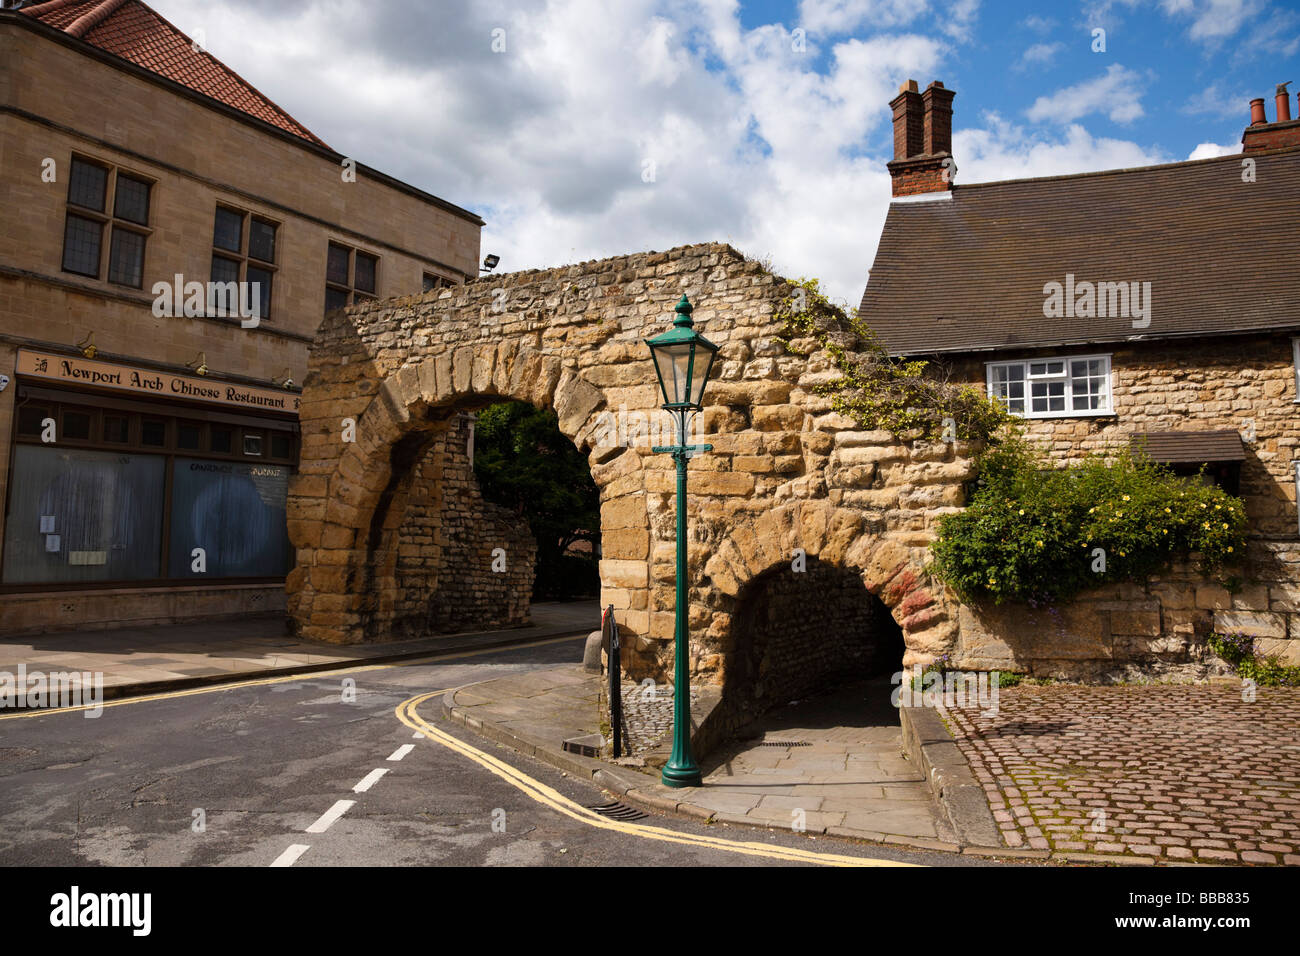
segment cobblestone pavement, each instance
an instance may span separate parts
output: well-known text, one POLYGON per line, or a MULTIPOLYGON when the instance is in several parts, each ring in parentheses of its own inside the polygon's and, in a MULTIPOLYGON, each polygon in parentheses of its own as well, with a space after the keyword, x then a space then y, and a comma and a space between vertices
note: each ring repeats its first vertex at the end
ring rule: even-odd
POLYGON ((1002 690, 996 715, 974 707, 948 708, 945 719, 988 797, 1008 846, 1071 852, 1136 855, 1159 861, 1300 865, 1300 689, 1259 689, 1253 702, 1244 701, 1240 687, 1219 685, 1162 685, 1103 687, 1023 686, 1002 690))
MULTIPOLYGON (((646 681, 639 685, 627 682, 622 683, 623 717, 623 744, 626 755, 643 756, 655 748, 671 732, 674 713, 674 688, 672 684, 657 685, 652 681, 646 681)), ((691 697, 693 712, 697 710, 700 695, 697 687, 691 687, 691 697)))

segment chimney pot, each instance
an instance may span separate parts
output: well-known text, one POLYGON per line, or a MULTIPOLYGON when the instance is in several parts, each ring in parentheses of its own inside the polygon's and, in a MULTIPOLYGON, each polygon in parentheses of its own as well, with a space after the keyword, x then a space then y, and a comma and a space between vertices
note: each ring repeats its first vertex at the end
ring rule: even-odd
POLYGON ((1300 123, 1293 122, 1287 88, 1289 82, 1276 85, 1275 96, 1277 114, 1273 123, 1267 121, 1263 97, 1251 99, 1251 122, 1242 135, 1243 153, 1277 149, 1292 149, 1300 147, 1300 123))
POLYGON ((919 94, 917 81, 909 80, 900 86, 899 93, 890 103, 893 114, 894 158, 888 165, 892 181, 893 196, 900 196, 945 192, 951 189, 951 174, 956 170, 951 161, 951 126, 953 91, 946 89, 941 81, 933 81, 919 94))

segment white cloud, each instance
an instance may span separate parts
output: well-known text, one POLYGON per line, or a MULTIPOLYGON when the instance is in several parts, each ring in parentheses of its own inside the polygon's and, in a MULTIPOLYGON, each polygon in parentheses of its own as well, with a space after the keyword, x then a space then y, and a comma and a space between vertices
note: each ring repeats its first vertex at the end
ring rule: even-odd
POLYGON ((863 27, 878 28, 892 28, 907 25, 927 11, 927 0, 799 0, 799 23, 808 30, 830 35, 844 35, 863 27))
POLYGON ((1235 35, 1243 24, 1266 8, 1266 0, 1161 0, 1161 9, 1169 16, 1192 18, 1188 33, 1192 39, 1213 44, 1235 35))
POLYGON ((1094 136, 1078 124, 1070 124, 1057 137, 1034 132, 1003 119, 998 113, 984 113, 982 127, 954 131, 954 154, 959 165, 957 184, 1021 178, 1063 175, 1094 171, 1142 166, 1171 161, 1171 157, 1157 149, 1149 149, 1128 141, 1094 136))
POLYGON ((1208 115, 1220 118, 1240 118, 1244 127, 1248 121, 1250 96, 1243 92, 1227 93, 1219 83, 1214 83, 1190 98, 1186 104, 1179 111, 1189 115, 1208 115))
POLYGON ((1025 113, 1031 121, 1040 122, 1071 123, 1085 116, 1096 114, 1105 115, 1115 123, 1128 123, 1145 115, 1140 101, 1143 94, 1142 75, 1113 63, 1101 76, 1060 90, 1049 96, 1039 97, 1025 113))
POLYGON ((1198 144, 1188 157, 1188 160, 1197 160, 1241 153, 1241 144, 1222 145, 1211 143, 1198 144))
POLYGON ((1064 43, 1058 42, 1033 44, 1023 52, 1019 62, 1019 67, 1023 69, 1031 65, 1048 65, 1064 47, 1064 43))
POLYGON ((953 0, 946 14, 941 12, 939 22, 944 33, 959 42, 965 42, 970 39, 981 0, 953 0))
MULTIPOLYGON (((444 0, 435 18, 424 0, 340 4, 331 0, 226 0, 152 0, 182 30, 204 29, 210 50, 342 153, 484 215, 483 251, 502 255, 502 272, 711 240, 728 241, 788 275, 820 276, 832 296, 857 304, 890 200, 888 103, 904 79, 960 81, 948 71, 956 31, 975 21, 976 3, 832 0, 800 7, 809 31, 807 53, 795 52, 786 26, 741 27, 736 0, 444 0), (492 29, 506 29, 506 53, 491 52, 492 29), (653 183, 641 180, 646 159, 656 163, 653 183), (886 19, 889 29, 844 33, 886 19)), ((993 117, 968 130, 958 113, 954 140, 960 183, 1135 165, 1161 158, 1132 143, 1093 137, 1076 123, 1033 134, 993 117)), ((1141 115, 1135 98, 1101 90, 1087 111, 1141 115)))

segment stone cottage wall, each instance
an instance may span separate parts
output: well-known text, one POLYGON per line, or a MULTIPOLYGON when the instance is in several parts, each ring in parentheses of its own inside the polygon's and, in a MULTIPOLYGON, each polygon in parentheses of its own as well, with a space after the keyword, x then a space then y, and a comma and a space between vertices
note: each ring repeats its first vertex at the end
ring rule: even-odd
MULTIPOLYGON (((1243 436, 1246 458, 1241 467, 1241 492, 1250 522, 1250 548, 1238 573, 1243 586, 1233 594, 1183 567, 1144 587, 1127 585, 1082 596, 1073 607, 1051 612, 1024 609, 962 610, 963 636, 969 661, 988 662, 1022 656, 1045 629, 1060 654, 1055 660, 1041 659, 1038 667, 1065 674, 1106 672, 1133 660, 1169 667, 1188 663, 1187 673, 1196 674, 1201 638, 1211 630, 1248 633, 1259 638, 1263 651, 1300 664, 1300 556, 1294 462, 1300 459, 1300 423, 1291 337, 1285 335, 1255 334, 1207 342, 1158 342, 1112 350, 1113 416, 1025 420, 1027 434, 1054 460, 1061 463, 1129 446, 1131 433, 1170 430, 1236 430, 1243 436)), ((953 363, 954 378, 984 387, 983 359, 953 363)), ((1055 350, 1051 354, 1093 354, 1106 349, 1095 347, 1055 350)), ((1029 354, 998 353, 997 360, 1014 360, 1029 354)))

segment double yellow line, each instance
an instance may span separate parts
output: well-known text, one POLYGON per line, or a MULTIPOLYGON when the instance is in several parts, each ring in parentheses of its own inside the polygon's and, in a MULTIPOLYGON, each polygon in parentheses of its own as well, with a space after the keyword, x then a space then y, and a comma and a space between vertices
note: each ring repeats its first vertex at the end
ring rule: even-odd
POLYGON ((428 739, 440 744, 478 764, 511 784, 535 801, 567 817, 595 828, 623 833, 640 838, 790 862, 836 866, 875 867, 914 866, 907 863, 812 851, 675 831, 647 825, 610 819, 580 805, 514 767, 482 751, 435 727, 420 716, 417 709, 421 703, 446 692, 436 691, 414 697, 397 706, 395 713, 399 720, 428 739))
POLYGON ((90 710, 97 706, 106 708, 220 692, 250 687, 328 679, 345 675, 380 670, 400 668, 488 655, 576 640, 577 635, 567 635, 520 644, 513 644, 479 650, 471 650, 434 655, 408 660, 311 671, 300 671, 288 675, 208 684, 184 689, 111 699, 98 705, 88 704, 62 707, 28 710, 0 716, 0 721, 33 718, 90 710))

